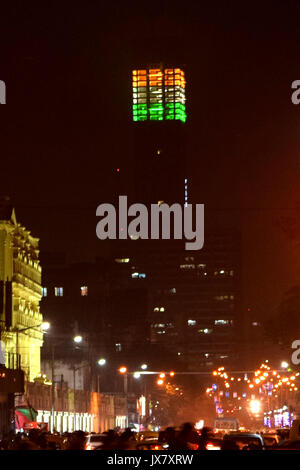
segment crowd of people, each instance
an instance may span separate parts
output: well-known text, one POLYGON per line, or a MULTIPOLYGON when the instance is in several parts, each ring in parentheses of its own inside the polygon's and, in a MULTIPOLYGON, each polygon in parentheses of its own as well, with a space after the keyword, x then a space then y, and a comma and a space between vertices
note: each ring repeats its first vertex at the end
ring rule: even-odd
MULTIPOLYGON (((36 429, 26 432, 11 432, 2 438, 0 442, 0 450, 86 450, 86 433, 82 431, 76 431, 72 433, 57 434, 53 434, 36 429)), ((162 444, 167 444, 169 450, 190 450, 205 449, 209 428, 203 428, 201 434, 197 431, 191 423, 186 423, 181 426, 180 430, 170 427, 159 433, 158 441, 162 444)), ((133 432, 129 427, 123 433, 116 430, 110 430, 104 433, 101 444, 101 450, 135 450, 137 446, 137 433, 133 432)))

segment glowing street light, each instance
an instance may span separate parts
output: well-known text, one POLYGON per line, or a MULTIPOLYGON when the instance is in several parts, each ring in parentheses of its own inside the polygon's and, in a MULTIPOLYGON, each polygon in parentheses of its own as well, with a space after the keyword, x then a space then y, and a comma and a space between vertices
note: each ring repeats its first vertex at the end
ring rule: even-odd
POLYGON ((162 379, 165 378, 165 373, 162 373, 158 376, 162 379))
POLYGON ((286 361, 282 361, 281 364, 281 368, 283 369, 287 369, 289 365, 286 361))
POLYGON ((139 379, 141 376, 142 375, 138 372, 134 372, 133 376, 135 379, 139 379))
POLYGON ((146 370, 148 367, 148 365, 144 363, 141 365, 141 369, 144 370, 146 370))
POLYGON ((98 361, 98 363, 100 366, 104 366, 106 363, 106 359, 102 358, 101 357, 98 361))
POLYGON ((164 383, 165 382, 161 379, 158 379, 157 381, 157 385, 163 385, 164 383))
POLYGON ((127 367, 123 366, 119 368, 119 372, 122 374, 125 374, 127 371, 127 367))
POLYGON ((250 403, 250 411, 254 414, 258 414, 260 412, 261 408, 261 402, 258 400, 251 400, 250 403))
POLYGON ((49 330, 51 326, 49 322, 45 321, 47 322, 43 322, 41 325, 41 329, 44 331, 45 331, 49 330))
POLYGON ((82 336, 78 335, 74 337, 73 340, 76 344, 77 344, 81 343, 83 339, 82 336))

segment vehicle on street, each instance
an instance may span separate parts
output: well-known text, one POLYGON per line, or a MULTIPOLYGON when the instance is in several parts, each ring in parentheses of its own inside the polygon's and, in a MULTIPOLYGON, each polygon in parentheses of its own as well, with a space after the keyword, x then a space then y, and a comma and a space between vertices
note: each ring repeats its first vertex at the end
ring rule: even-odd
POLYGON ((100 447, 103 445, 103 441, 106 436, 105 432, 101 434, 90 434, 86 437, 85 450, 95 450, 95 449, 100 447))
POLYGON ((266 449, 274 448, 277 447, 280 441, 278 434, 274 433, 263 433, 262 435, 265 445, 266 449))
POLYGON ((300 439, 296 440, 286 440, 281 442, 276 448, 278 450, 300 450, 300 439))
POLYGON ((221 450, 265 450, 265 444, 263 438, 260 434, 252 433, 248 433, 232 432, 224 435, 221 450))

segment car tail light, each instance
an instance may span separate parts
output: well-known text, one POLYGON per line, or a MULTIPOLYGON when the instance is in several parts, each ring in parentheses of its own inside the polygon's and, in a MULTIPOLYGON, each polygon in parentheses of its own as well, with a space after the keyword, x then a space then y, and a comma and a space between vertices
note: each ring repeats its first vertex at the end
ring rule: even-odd
POLYGON ((206 450, 220 450, 220 446, 218 446, 212 443, 207 443, 206 446, 206 450))
POLYGON ((192 450, 198 450, 199 446, 198 444, 189 443, 189 448, 192 450))
POLYGON ((162 447, 158 445, 155 445, 153 448, 153 450, 162 450, 162 447))

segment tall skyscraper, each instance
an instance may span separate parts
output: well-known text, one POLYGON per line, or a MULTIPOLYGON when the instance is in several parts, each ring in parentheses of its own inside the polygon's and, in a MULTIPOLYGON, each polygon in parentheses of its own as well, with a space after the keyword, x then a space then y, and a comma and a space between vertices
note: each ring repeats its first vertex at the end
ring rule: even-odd
POLYGON ((134 123, 134 177, 135 201, 147 204, 154 204, 163 202, 171 204, 175 202, 183 204, 188 198, 188 180, 186 164, 186 132, 185 125, 187 119, 185 90, 186 84, 185 74, 182 68, 166 66, 160 64, 132 71, 132 116, 134 123))
MULTIPOLYGON (((234 335, 239 302, 240 261, 240 247, 238 234, 232 232, 209 229, 209 233, 205 233, 204 249, 196 252, 185 250, 185 240, 126 240, 112 241, 114 258, 127 260, 128 281, 133 285, 147 291, 147 304, 140 312, 139 321, 145 320, 145 337, 154 345, 164 345, 182 363, 182 367, 192 370, 211 368, 221 363, 232 362, 235 353, 234 335)), ((132 111, 134 172, 133 176, 134 202, 146 204, 178 203, 182 206, 189 203, 200 203, 204 201, 192 201, 189 196, 192 177, 188 174, 186 149, 188 125, 188 115, 186 105, 186 81, 183 67, 159 64, 133 70, 132 75, 132 111)))

